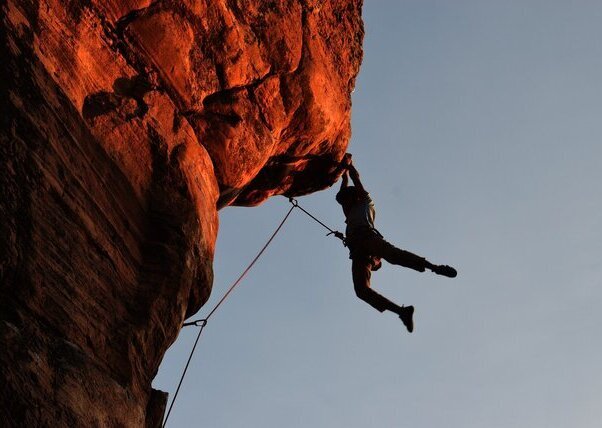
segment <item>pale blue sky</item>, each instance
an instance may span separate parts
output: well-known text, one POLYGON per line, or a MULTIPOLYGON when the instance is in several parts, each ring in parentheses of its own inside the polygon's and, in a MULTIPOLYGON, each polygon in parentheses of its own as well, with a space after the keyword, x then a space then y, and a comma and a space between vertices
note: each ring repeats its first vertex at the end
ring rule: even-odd
MULTIPOLYGON (((354 296, 347 250, 304 215, 297 211, 254 269, 211 320, 205 331, 168 425, 175 427, 324 427, 597 428, 602 420, 602 209, 602 3, 597 1, 386 1, 366 0, 364 58, 353 99, 353 137, 349 148, 377 205, 377 226, 389 241, 437 262, 457 266, 460 275, 454 280, 386 265, 372 277, 374 287, 395 301, 416 306, 414 334, 408 334, 393 313, 380 314, 354 296)), ((256 208, 229 208, 221 211, 213 296, 199 316, 204 316, 260 248, 288 209, 287 199, 277 197, 256 208)), ((186 328, 166 356, 154 386, 173 393, 197 331, 186 328)), ((299 199, 302 204, 333 227, 344 229, 342 213, 333 198, 337 188, 299 199)))

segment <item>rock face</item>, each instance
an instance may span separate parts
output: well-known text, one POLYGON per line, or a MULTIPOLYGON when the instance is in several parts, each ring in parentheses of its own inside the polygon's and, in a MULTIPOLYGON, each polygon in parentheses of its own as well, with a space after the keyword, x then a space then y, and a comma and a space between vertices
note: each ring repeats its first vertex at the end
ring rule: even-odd
POLYGON ((336 163, 343 157, 350 135, 350 96, 362 56, 361 0, 188 0, 180 1, 118 0, 9 0, 1 4, 0 189, 0 418, 4 426, 159 426, 167 395, 150 388, 164 353, 176 338, 184 319, 197 311, 207 301, 212 285, 212 262, 218 226, 217 209, 229 205, 255 205, 276 194, 299 195, 327 188, 341 175, 336 163))

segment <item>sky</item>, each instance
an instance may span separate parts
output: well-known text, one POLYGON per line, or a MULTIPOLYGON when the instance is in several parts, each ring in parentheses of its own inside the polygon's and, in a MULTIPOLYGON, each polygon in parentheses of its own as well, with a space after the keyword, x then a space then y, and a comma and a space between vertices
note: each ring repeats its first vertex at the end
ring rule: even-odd
MULTIPOLYGON (((347 249, 297 209, 258 263, 206 326, 168 424, 173 427, 316 427, 581 428, 599 427, 602 419, 602 214, 602 1, 366 0, 363 11, 365 25, 364 58, 353 97, 351 153, 377 208, 376 226, 390 242, 438 263, 454 265, 460 274, 454 279, 387 265, 373 275, 373 288, 400 304, 415 305, 415 331, 410 335, 395 314, 377 312, 354 295, 347 249)), ((276 196, 257 208, 228 208, 220 211, 220 229, 215 258, 215 282, 210 302, 197 314, 203 318, 255 255, 290 207, 286 198, 276 196)), ((153 386, 173 393, 198 330, 185 328, 167 353, 153 386)), ((343 214, 334 200, 337 186, 298 201, 334 229, 344 230, 343 214)))

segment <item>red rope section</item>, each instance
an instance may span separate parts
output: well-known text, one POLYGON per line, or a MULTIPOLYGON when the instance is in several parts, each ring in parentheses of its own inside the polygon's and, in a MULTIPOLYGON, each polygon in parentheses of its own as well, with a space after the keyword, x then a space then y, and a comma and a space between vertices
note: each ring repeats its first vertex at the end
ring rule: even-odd
POLYGON ((162 427, 165 427, 176 400, 193 355, 202 333, 209 319, 216 311, 246 275, 268 247, 279 232, 292 212, 298 205, 293 204, 276 229, 265 244, 243 272, 209 313, 206 318, 190 322, 184 323, 183 326, 189 326, 193 325, 201 327, 195 341, 180 379, 172 401, 170 405, 164 421, 162 427))

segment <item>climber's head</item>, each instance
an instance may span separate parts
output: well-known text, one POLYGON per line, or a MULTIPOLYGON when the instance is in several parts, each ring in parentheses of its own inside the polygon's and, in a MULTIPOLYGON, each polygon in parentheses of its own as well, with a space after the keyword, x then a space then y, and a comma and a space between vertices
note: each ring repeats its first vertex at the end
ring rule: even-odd
POLYGON ((344 210, 352 205, 359 200, 360 196, 361 196, 359 190, 354 186, 343 187, 337 194, 336 197, 336 201, 343 206, 344 210))

